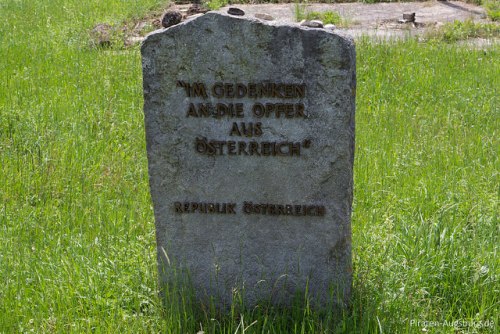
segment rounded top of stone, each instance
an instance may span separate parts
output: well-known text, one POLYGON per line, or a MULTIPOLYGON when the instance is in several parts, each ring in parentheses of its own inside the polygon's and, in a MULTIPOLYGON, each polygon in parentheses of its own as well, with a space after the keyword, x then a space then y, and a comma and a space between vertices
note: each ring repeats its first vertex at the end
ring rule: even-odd
POLYGON ((345 41, 349 45, 354 44, 353 38, 350 36, 337 30, 313 27, 301 25, 298 23, 289 23, 276 20, 264 20, 248 15, 234 15, 221 11, 211 11, 204 14, 200 14, 189 17, 181 23, 170 27, 157 30, 150 33, 143 42, 143 44, 147 44, 148 40, 150 41, 154 40, 161 35, 167 32, 175 33, 176 30, 181 29, 187 25, 198 24, 201 26, 205 21, 213 21, 220 20, 222 24, 231 24, 238 21, 267 26, 271 26, 279 28, 285 27, 286 28, 296 29, 302 31, 310 31, 316 33, 334 35, 345 41))

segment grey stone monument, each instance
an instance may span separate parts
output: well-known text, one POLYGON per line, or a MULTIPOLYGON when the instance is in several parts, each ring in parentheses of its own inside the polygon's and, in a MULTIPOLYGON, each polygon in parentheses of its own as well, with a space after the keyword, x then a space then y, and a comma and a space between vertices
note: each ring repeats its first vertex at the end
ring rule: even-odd
POLYGON ((312 302, 324 306, 330 299, 342 305, 348 300, 352 281, 351 246, 351 212, 353 179, 355 96, 355 48, 351 39, 327 30, 265 22, 257 19, 211 12, 197 18, 150 34, 142 45, 145 123, 151 192, 155 213, 160 283, 162 287, 180 276, 190 280, 199 301, 215 300, 218 305, 228 305, 237 294, 248 306, 263 301, 288 304, 295 294, 302 294, 307 290, 312 302))

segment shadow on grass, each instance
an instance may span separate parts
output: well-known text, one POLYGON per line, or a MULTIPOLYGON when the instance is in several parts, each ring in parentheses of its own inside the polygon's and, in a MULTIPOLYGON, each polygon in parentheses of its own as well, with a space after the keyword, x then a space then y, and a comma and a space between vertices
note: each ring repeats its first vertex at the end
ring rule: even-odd
POLYGON ((225 304, 219 299, 212 296, 201 301, 197 296, 197 292, 188 280, 183 280, 178 278, 164 284, 161 292, 163 303, 163 315, 168 327, 166 333, 199 333, 294 333, 331 333, 378 332, 380 328, 377 322, 376 314, 379 297, 366 286, 356 284, 353 288, 349 304, 342 306, 333 288, 325 292, 328 296, 325 304, 321 305, 310 298, 307 291, 298 291, 286 302, 278 302, 271 298, 250 304, 245 301, 243 293, 234 293, 230 305, 225 304))

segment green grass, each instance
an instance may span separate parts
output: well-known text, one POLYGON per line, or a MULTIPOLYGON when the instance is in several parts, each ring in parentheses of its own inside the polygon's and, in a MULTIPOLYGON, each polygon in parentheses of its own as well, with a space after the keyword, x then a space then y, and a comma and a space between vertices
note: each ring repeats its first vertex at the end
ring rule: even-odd
POLYGON ((336 12, 332 11, 316 12, 318 11, 309 11, 305 10, 304 12, 297 10, 297 6, 295 16, 297 22, 304 20, 321 20, 325 24, 333 24, 340 27, 341 26, 343 27, 347 25, 346 21, 336 12))
POLYGON ((425 34, 424 39, 429 40, 437 40, 447 42, 453 42, 475 38, 500 38, 500 25, 495 23, 487 23, 475 22, 471 20, 461 21, 456 20, 445 24, 442 27, 432 30, 425 34))
POLYGON ((307 2, 300 2, 296 1, 294 5, 294 13, 295 21, 299 22, 303 20, 321 20, 325 24, 333 24, 340 27, 346 27, 348 24, 348 22, 345 18, 341 17, 339 13, 334 11, 320 11, 322 12, 314 11, 310 11, 307 6, 307 2))
MULTIPOLYGON (((499 197, 500 61, 499 45, 481 51, 444 43, 418 44, 414 42, 375 45, 363 40, 358 43, 358 80, 354 209, 353 216, 354 285, 352 310, 339 317, 331 313, 311 310, 304 298, 299 298, 291 309, 263 306, 248 310, 235 303, 226 316, 191 304, 189 290, 180 294, 185 302, 175 303, 180 288, 175 286, 164 308, 158 297, 153 214, 149 195, 143 122, 140 59, 138 48, 101 50, 90 48, 88 31, 97 23, 119 23, 158 5, 158 0, 117 1, 4 1, 0 2, 3 19, 0 23, 0 252, 0 332, 75 333, 195 333, 201 329, 209 333, 418 333, 424 328, 412 326, 410 321, 493 321, 496 327, 479 329, 479 333, 497 333, 499 320, 499 197)), ((434 327, 433 332, 456 333, 452 327, 434 327)))
POLYGON ((211 0, 206 2, 207 7, 211 10, 216 10, 229 4, 229 1, 227 0, 211 0))

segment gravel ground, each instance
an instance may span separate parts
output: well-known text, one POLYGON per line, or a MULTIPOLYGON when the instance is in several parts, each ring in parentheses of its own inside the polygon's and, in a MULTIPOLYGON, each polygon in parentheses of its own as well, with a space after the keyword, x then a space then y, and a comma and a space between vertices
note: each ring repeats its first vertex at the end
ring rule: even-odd
MULTIPOLYGON (((459 1, 441 1, 434 0, 425 2, 383 3, 369 4, 359 3, 324 4, 309 4, 301 9, 305 11, 335 11, 346 21, 345 27, 336 27, 337 32, 357 38, 367 36, 375 40, 403 39, 424 34, 428 31, 441 26, 448 22, 471 20, 478 22, 490 22, 487 17, 485 11, 482 7, 459 1), (415 13, 415 23, 399 23, 406 13, 415 13)), ((255 18, 259 14, 272 15, 273 21, 266 21, 273 24, 299 24, 295 18, 296 5, 292 3, 284 4, 258 4, 248 5, 238 4, 224 7, 218 10, 226 13, 229 7, 235 7, 243 10, 246 16, 255 18)), ((144 39, 143 28, 148 25, 161 28, 161 12, 149 15, 145 18, 136 22, 134 26, 125 28, 127 45, 138 43, 144 39)), ((460 42, 475 47, 485 47, 495 45, 500 42, 499 38, 493 39, 476 38, 460 42)), ((173 9, 181 11, 189 19, 187 12, 191 4, 172 5, 164 10, 173 9)))
MULTIPOLYGON (((305 11, 335 11, 348 21, 348 28, 338 28, 353 37, 364 35, 382 39, 399 38, 421 34, 427 30, 455 20, 465 21, 469 19, 479 22, 488 22, 484 9, 478 6, 458 1, 429 1, 427 2, 393 3, 381 3, 371 4, 355 3, 333 4, 312 4, 305 6, 305 11), (416 23, 401 23, 397 21, 403 18, 403 13, 416 13, 416 23)), ((245 5, 231 5, 245 11, 245 15, 253 17, 258 13, 263 13, 273 16, 276 23, 295 23, 295 4, 267 4, 245 5)), ((220 11, 227 11, 228 6, 220 9, 220 11)))

